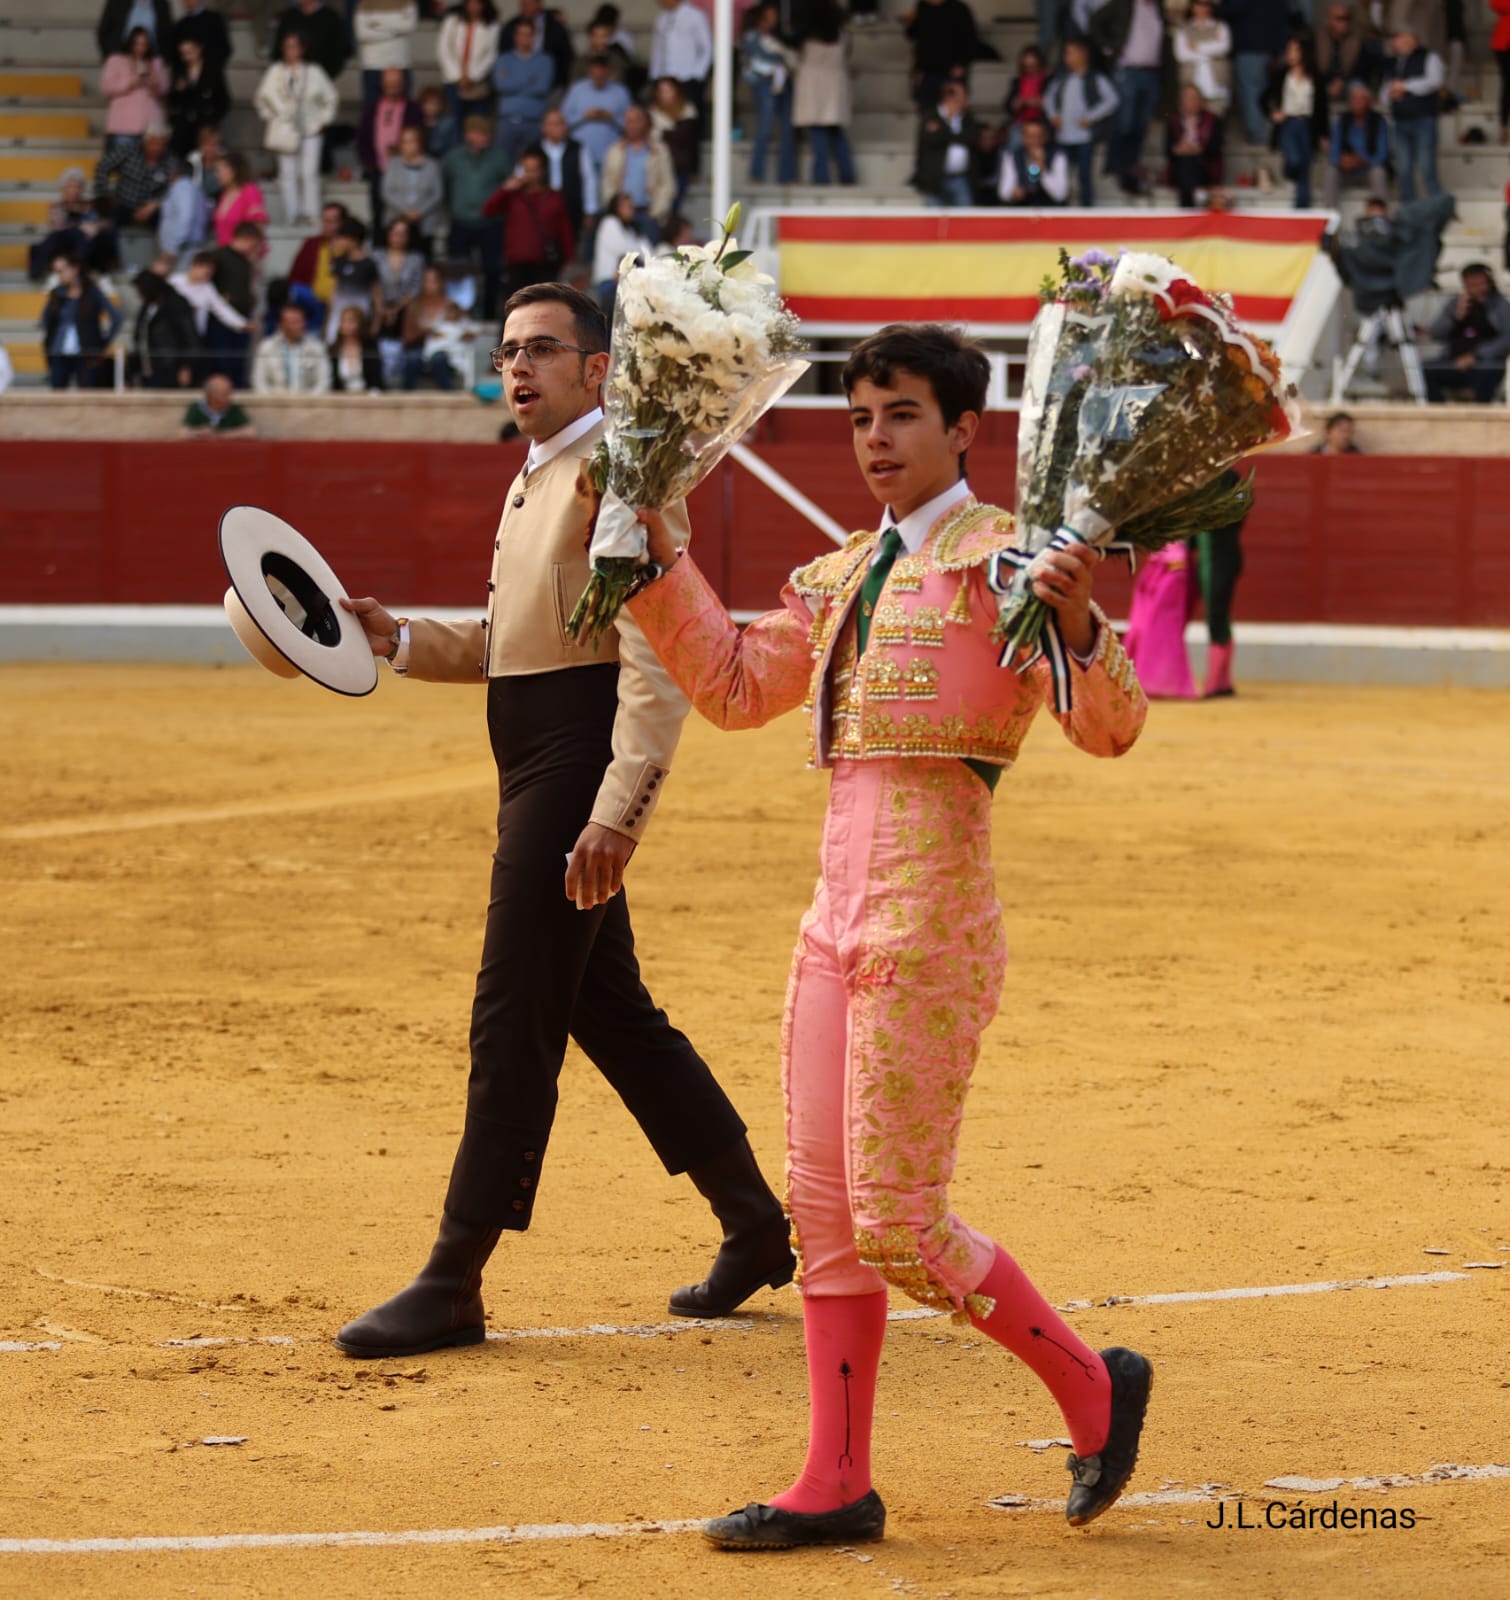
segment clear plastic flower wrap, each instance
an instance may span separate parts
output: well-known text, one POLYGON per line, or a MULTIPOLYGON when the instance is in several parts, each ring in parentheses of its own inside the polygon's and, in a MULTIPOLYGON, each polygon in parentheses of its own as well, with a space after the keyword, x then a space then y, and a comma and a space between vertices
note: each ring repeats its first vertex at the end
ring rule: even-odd
POLYGON ((1129 254, 1114 258, 1093 251, 1074 261, 1061 252, 1061 278, 1047 281, 1030 336, 1019 426, 1016 513, 1019 537, 996 628, 1006 662, 1021 670, 1048 650, 1063 703, 1069 691, 1063 648, 1049 608, 1032 593, 1033 561, 1047 549, 1080 542, 1131 556, 1242 518, 1251 502, 1251 481, 1224 475, 1238 459, 1302 432, 1298 403, 1267 343, 1240 327, 1226 297, 1206 294, 1163 257, 1129 254))
POLYGON ((646 539, 634 512, 667 506, 685 498, 753 424, 807 369, 796 321, 733 237, 739 206, 733 208, 718 240, 641 262, 628 255, 620 265, 611 341, 612 364, 605 391, 606 432, 591 465, 594 483, 604 497, 590 546, 593 572, 568 626, 577 639, 598 641, 610 627, 646 564, 646 539))

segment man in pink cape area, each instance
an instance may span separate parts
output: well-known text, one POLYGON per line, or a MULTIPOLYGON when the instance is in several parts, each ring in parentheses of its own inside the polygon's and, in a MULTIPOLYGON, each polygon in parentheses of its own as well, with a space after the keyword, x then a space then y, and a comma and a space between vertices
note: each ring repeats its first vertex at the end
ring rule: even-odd
MULTIPOLYGON (((643 513, 656 575, 629 601, 635 619, 700 713, 723 728, 756 727, 801 704, 810 721, 813 766, 832 770, 816 899, 801 923, 781 1031, 789 1203, 799 1261, 809 1379, 810 1431, 806 1463, 789 1489, 704 1526, 714 1545, 744 1551, 880 1539, 886 1511, 870 1480, 871 1429, 890 1284, 988 1335, 1026 1363, 1059 1403, 1073 1447, 1067 1520, 1080 1526, 1104 1512, 1132 1474, 1153 1374, 1148 1359, 1128 1349, 1090 1350, 1000 1247, 949 1211, 948 1196, 966 1093, 984 1029, 997 1010, 1007 954, 989 847, 991 793, 1053 689, 1044 660, 1018 673, 998 664, 996 556, 1013 544, 1012 517, 973 498, 963 469, 985 402, 989 366, 980 349, 941 325, 890 325, 857 346, 844 370, 857 464, 882 511, 880 526, 794 573, 779 609, 740 631, 657 513, 643 513)), ((1071 742, 1094 756, 1119 756, 1137 740, 1147 706, 1131 664, 1090 594, 1096 555, 1083 546, 1039 557, 1033 591, 1055 611, 1071 660, 1071 710, 1057 718, 1071 742)))

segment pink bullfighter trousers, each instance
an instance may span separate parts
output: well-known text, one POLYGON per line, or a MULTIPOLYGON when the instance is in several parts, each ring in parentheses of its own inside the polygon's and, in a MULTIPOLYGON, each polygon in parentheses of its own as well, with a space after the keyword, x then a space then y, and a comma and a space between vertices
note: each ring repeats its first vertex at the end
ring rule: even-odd
POLYGON ((801 1272, 810 1384, 810 1434, 807 1463, 794 1486, 771 1502, 788 1510, 819 1511, 848 1503, 868 1491, 871 1409, 885 1326, 887 1284, 984 1332, 1022 1359, 1052 1390, 1077 1450, 1093 1454, 1105 1440, 1111 1394, 1104 1365, 1046 1302, 1009 1255, 950 1211, 948 1197, 965 1099, 983 1031, 996 1012, 1007 957, 990 853, 990 792, 976 774, 955 758, 840 762, 834 770, 821 850, 821 876, 814 903, 803 919, 789 984, 782 1039, 783 1081, 787 1113, 789 1202, 801 1272))

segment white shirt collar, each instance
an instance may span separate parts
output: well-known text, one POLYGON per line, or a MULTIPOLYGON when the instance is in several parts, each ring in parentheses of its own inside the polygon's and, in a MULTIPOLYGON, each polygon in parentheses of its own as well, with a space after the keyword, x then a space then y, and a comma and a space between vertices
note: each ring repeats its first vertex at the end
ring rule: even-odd
POLYGON ((899 521, 894 519, 890 507, 886 508, 880 526, 881 531, 895 525, 901 536, 904 547, 909 554, 915 554, 920 550, 933 526, 944 513, 972 495, 967 480, 960 478, 944 491, 913 511, 899 521))
POLYGON ((568 424, 545 441, 532 441, 528 451, 524 470, 526 474, 551 460, 601 422, 604 414, 600 406, 595 408, 568 424))

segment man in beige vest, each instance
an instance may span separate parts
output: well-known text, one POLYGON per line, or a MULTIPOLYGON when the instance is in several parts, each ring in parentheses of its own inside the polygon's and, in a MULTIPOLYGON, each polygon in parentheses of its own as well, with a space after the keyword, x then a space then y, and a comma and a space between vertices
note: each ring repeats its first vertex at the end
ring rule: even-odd
POLYGON ((352 1356, 394 1358, 484 1339, 480 1275, 503 1230, 527 1229, 556 1105, 557 1081, 569 1035, 614 1086, 670 1173, 687 1172, 723 1226, 723 1241, 706 1282, 675 1291, 669 1309, 680 1316, 725 1316, 763 1285, 783 1285, 794 1273, 784 1213, 758 1169, 741 1119, 693 1047, 656 1006, 641 983, 623 888, 624 871, 662 792, 688 706, 626 611, 599 650, 574 642, 566 621, 589 576, 587 548, 598 503, 584 470, 605 428, 598 395, 608 367, 606 324, 594 300, 562 284, 521 288, 505 307, 503 346, 493 353, 516 424, 531 443, 525 466, 509 490, 493 549, 486 620, 455 623, 393 617, 371 598, 342 602, 362 620, 374 653, 408 678, 484 686, 491 744, 500 774, 498 845, 473 1015, 467 1112, 435 1247, 422 1273, 399 1294, 341 1330, 336 1345, 352 1356))

